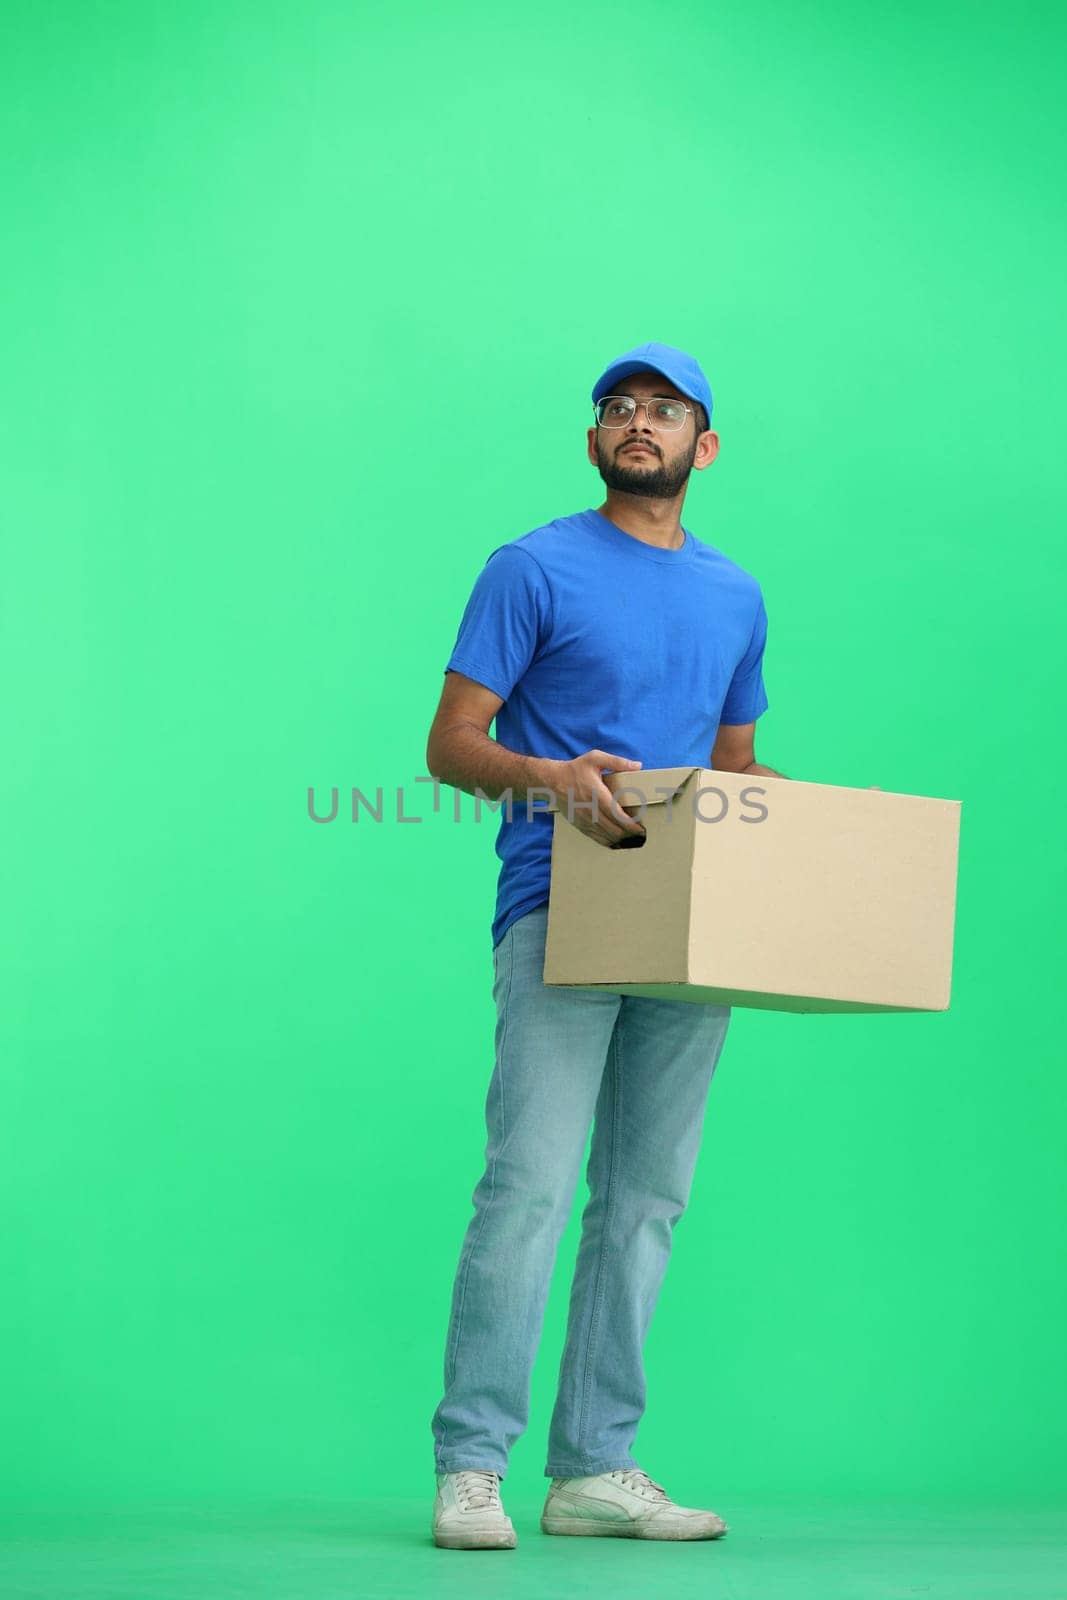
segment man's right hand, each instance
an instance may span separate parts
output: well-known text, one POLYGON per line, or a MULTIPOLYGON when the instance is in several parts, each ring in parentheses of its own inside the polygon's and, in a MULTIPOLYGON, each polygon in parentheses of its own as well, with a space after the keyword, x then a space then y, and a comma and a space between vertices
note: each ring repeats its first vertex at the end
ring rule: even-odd
POLYGON ((629 836, 644 836, 646 830, 642 824, 625 813, 601 778, 601 771, 624 772, 639 770, 642 762, 621 757, 596 748, 575 758, 550 762, 545 784, 553 794, 559 810, 582 834, 607 847, 613 847, 629 836), (589 802, 596 801, 595 813, 589 802))

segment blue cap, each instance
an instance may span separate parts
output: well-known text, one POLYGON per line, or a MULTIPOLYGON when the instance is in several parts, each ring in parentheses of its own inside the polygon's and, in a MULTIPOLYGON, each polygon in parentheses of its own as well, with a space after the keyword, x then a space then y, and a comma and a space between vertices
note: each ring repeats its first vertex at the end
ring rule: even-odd
POLYGON ((700 366, 694 358, 684 352, 664 344, 652 342, 639 346, 617 358, 607 367, 595 384, 591 397, 594 405, 605 395, 612 393, 616 382, 637 372, 650 371, 661 373, 685 395, 698 401, 705 407, 709 425, 712 413, 712 394, 707 380, 700 366))

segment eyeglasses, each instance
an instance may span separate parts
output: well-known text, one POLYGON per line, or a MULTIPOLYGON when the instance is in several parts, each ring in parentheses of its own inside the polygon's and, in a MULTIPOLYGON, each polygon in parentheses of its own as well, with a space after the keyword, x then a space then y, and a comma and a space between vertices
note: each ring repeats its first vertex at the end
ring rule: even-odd
POLYGON ((675 431, 684 427, 686 415, 694 409, 670 398, 657 397, 639 402, 629 395, 610 395, 601 398, 594 407, 598 424, 604 428, 617 429, 626 426, 635 414, 639 403, 643 406, 650 426, 659 431, 675 431))

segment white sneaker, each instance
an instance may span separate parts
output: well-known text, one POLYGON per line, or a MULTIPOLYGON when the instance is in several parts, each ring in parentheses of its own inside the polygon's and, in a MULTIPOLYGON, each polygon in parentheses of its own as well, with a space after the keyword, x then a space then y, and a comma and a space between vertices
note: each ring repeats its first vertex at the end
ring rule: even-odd
POLYGON ((432 1529, 436 1546, 453 1549, 516 1548, 517 1538, 511 1522, 503 1508, 499 1491, 499 1475, 492 1471, 464 1470, 453 1473, 438 1473, 432 1529))
POLYGON ((663 1487, 638 1468, 625 1468, 593 1476, 553 1478, 541 1516, 541 1528, 544 1533, 584 1536, 609 1536, 669 1540, 721 1538, 728 1530, 728 1524, 714 1512, 679 1506, 670 1499, 663 1487))

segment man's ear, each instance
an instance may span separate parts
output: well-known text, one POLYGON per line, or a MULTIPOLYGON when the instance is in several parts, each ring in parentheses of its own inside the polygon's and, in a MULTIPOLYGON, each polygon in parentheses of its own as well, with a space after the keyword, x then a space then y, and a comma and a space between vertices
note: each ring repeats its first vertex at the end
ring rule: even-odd
POLYGON ((712 430, 707 430, 698 437, 693 464, 694 470, 702 470, 711 464, 717 457, 719 450, 719 435, 712 430))
POLYGON ((596 450, 597 430, 596 426, 591 426, 587 431, 587 453, 589 461, 593 466, 597 465, 597 454, 596 450))

